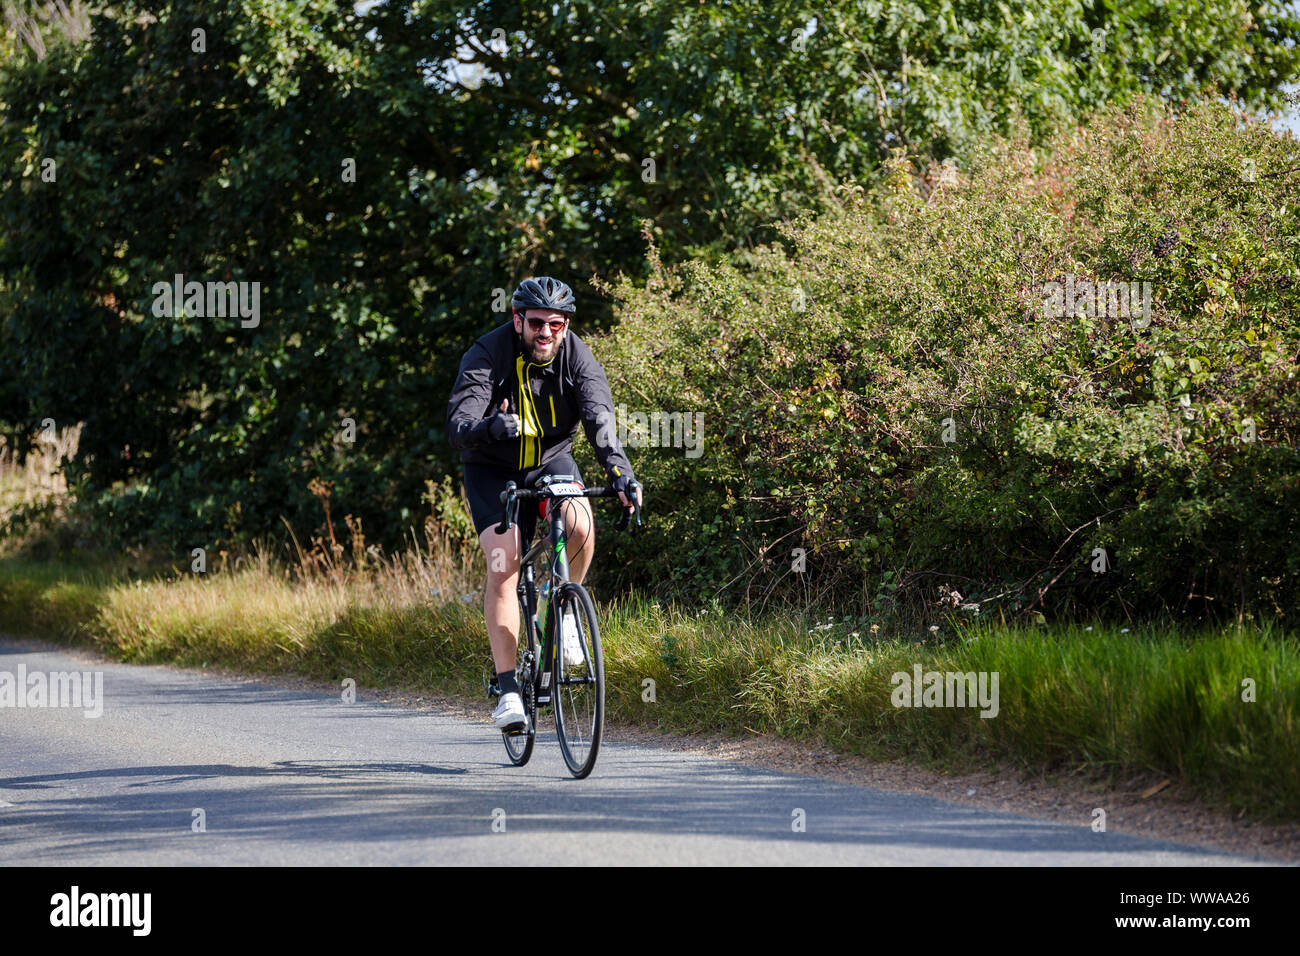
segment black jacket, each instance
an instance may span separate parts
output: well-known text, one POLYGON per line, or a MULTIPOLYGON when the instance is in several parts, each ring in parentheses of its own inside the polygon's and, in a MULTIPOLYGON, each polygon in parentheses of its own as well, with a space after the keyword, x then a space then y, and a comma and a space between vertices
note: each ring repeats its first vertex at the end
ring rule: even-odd
POLYGON ((598 460, 610 479, 623 475, 633 477, 633 469, 618 441, 611 393, 603 368, 585 343, 569 328, 554 359, 542 366, 530 361, 523 351, 522 342, 511 320, 477 339, 464 356, 448 403, 446 429, 451 447, 461 450, 461 462, 491 465, 506 471, 520 471, 538 466, 571 451, 574 433, 580 420, 598 460), (493 441, 488 430, 489 421, 504 399, 509 399, 508 411, 520 415, 522 426, 519 438, 493 441))

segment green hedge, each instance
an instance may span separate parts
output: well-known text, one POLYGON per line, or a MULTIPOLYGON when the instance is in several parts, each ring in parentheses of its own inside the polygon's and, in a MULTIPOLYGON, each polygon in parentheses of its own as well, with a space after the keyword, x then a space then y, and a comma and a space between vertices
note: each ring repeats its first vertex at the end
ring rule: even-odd
POLYGON ((840 211, 786 226, 787 247, 761 249, 746 266, 656 268, 645 289, 624 278, 608 287, 623 303, 621 327, 595 346, 616 391, 640 409, 698 411, 706 424, 703 455, 689 459, 681 448, 631 450, 653 493, 658 525, 634 557, 657 577, 683 590, 805 601, 814 596, 915 613, 939 603, 962 614, 1108 614, 1117 616, 1280 615, 1296 612, 1300 585, 1300 466, 1295 448, 1300 396, 1296 386, 1300 151, 1294 141, 1215 102, 1201 102, 1176 116, 1137 101, 1109 109, 1041 152, 1014 138, 988 146, 966 171, 915 170, 900 156, 879 189, 844 188, 840 211), (1149 314, 1114 315, 1109 295, 1089 310, 1084 283, 1137 283, 1136 307, 1149 281, 1149 314), (1076 309, 1054 309, 1072 287, 1076 309), (793 547, 806 549, 806 570, 798 571, 793 547))

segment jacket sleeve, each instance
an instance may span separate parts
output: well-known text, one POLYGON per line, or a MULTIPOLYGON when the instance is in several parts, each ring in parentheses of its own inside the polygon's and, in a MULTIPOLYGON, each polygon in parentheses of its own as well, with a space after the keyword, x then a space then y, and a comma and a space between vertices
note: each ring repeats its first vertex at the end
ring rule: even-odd
POLYGON ((450 446, 457 450, 480 447, 491 442, 489 429, 491 400, 493 392, 493 373, 490 355, 481 343, 476 342, 462 359, 457 379, 451 393, 447 409, 446 432, 450 446))
POLYGON ((579 342, 575 352, 573 368, 574 383, 578 393, 580 414, 585 432, 600 465, 611 479, 623 475, 633 478, 634 474, 631 464, 618 440, 612 395, 604 370, 586 344, 579 342))

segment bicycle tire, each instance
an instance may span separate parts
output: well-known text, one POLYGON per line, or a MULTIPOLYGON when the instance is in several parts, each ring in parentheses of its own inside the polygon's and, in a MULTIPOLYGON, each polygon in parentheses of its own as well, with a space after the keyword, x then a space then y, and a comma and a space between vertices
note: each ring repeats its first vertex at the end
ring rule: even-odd
POLYGON ((502 739, 509 758, 514 766, 523 766, 530 758, 535 744, 537 720, 536 709, 536 699, 532 678, 527 672, 526 658, 527 644, 522 639, 519 647, 516 674, 525 711, 528 721, 528 729, 524 732, 509 733, 503 730, 502 739))
POLYGON ((594 603, 586 590, 579 584, 570 582, 561 586, 560 594, 554 599, 548 623, 562 621, 566 613, 574 614, 584 651, 584 664, 579 668, 565 669, 560 626, 555 624, 556 649, 552 656, 553 680, 552 694, 558 739, 566 765, 575 778, 582 779, 589 775, 595 764, 603 736, 604 704, 604 680, 603 655, 594 603))

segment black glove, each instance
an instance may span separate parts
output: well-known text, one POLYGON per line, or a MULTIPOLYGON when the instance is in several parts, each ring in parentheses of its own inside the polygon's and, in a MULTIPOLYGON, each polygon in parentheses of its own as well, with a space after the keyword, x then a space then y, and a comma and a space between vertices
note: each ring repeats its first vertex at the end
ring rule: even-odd
POLYGON ((488 431, 492 439, 498 441, 506 439, 518 438, 520 434, 520 424, 518 416, 507 412, 509 399, 503 399, 501 407, 497 409, 494 415, 486 420, 488 431))
POLYGON ((610 486, 617 492, 623 494, 631 504, 636 502, 635 488, 628 488, 637 484, 634 475, 626 474, 621 474, 613 479, 610 486))

